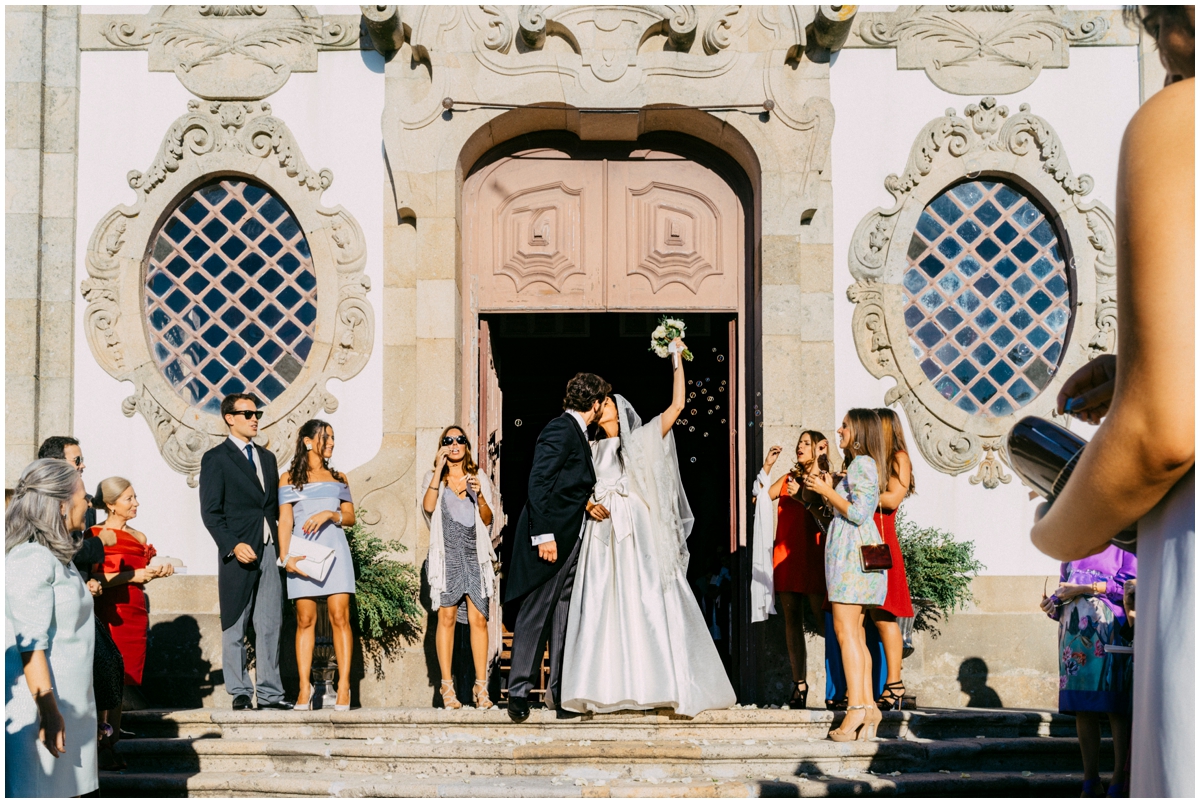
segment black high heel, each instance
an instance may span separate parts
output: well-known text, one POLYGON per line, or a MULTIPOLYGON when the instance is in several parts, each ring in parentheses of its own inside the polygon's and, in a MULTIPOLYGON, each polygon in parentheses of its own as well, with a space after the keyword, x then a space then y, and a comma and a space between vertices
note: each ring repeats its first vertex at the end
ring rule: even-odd
POLYGON ((793 682, 793 689, 791 698, 788 703, 789 709, 803 709, 807 707, 807 703, 808 687, 806 681, 802 680, 793 682))
POLYGON ((883 694, 877 699, 876 704, 881 711, 895 710, 902 710, 903 698, 906 689, 903 681, 897 681, 885 685, 883 694), (901 691, 897 694, 896 689, 901 691))
POLYGON ((831 700, 827 699, 825 702, 826 709, 832 711, 846 711, 848 708, 848 702, 847 698, 842 698, 838 700, 831 700))

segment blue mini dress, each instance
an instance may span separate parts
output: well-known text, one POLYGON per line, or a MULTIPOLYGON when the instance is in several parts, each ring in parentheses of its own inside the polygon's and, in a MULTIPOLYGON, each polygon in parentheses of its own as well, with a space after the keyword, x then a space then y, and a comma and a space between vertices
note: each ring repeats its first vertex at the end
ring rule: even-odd
POLYGON ((313 536, 306 535, 301 528, 307 519, 317 512, 339 510, 341 503, 353 501, 348 487, 340 481, 309 482, 300 490, 289 484, 279 489, 279 503, 293 505, 293 530, 289 550, 291 555, 305 555, 304 547, 305 541, 315 541, 334 550, 333 563, 323 583, 294 573, 287 572, 287 589, 289 599, 320 597, 344 593, 355 594, 355 577, 350 549, 343 529, 333 522, 326 522, 313 536))

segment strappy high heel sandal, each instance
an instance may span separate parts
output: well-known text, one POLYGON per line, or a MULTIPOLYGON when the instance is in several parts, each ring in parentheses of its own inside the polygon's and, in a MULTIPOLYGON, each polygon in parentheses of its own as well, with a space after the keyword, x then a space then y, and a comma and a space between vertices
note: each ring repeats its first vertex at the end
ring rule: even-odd
POLYGON ((903 699, 906 688, 904 682, 900 680, 885 685, 883 693, 876 701, 877 706, 881 711, 898 710, 902 710, 903 699))
POLYGON ((847 711, 848 702, 846 698, 842 698, 837 700, 833 700, 827 699, 825 702, 826 709, 832 711, 847 711))
POLYGON ((473 696, 476 709, 483 710, 491 709, 495 706, 490 699, 485 681, 476 680, 473 687, 473 696))
POLYGON ((453 679, 443 679, 441 682, 440 691, 443 701, 443 707, 447 709, 460 709, 463 705, 457 698, 454 688, 453 679))
POLYGON ((877 727, 883 720, 882 714, 877 706, 867 706, 867 715, 863 725, 858 734, 858 739, 865 741, 874 740, 877 736, 877 727))
POLYGON ((808 686, 805 680, 793 681, 793 688, 791 698, 788 703, 789 709, 803 709, 807 707, 808 686))
MULTIPOLYGON (((828 738, 836 742, 848 742, 857 740, 864 729, 868 722, 868 718, 864 718, 863 722, 852 730, 847 731, 841 727, 829 730, 828 738)), ((864 710, 868 707, 864 705, 856 705, 847 707, 847 718, 850 716, 849 711, 864 710)), ((842 720, 844 725, 845 719, 842 720)))

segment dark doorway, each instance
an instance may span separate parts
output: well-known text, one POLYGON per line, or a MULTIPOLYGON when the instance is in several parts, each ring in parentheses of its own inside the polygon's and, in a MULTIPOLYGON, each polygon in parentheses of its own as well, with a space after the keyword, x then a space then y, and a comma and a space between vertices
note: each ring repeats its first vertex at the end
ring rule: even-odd
MULTIPOLYGON (((511 532, 526 501, 528 475, 537 438, 545 424, 562 413, 562 399, 567 381, 580 370, 600 374, 648 421, 669 406, 672 389, 670 363, 649 351, 650 335, 660 316, 649 313, 507 313, 486 315, 496 373, 503 396, 503 427, 501 491, 508 520, 499 554, 506 567, 512 546, 511 532)), ((674 430, 682 480, 696 519, 688 544, 691 556, 687 578, 698 595, 728 672, 732 672, 733 579, 737 575, 730 549, 732 518, 730 473, 736 456, 731 455, 730 421, 736 377, 731 376, 730 323, 736 318, 733 314, 685 313, 678 316, 687 323, 687 343, 696 359, 686 364, 688 403, 674 430), (727 579, 720 583, 723 568, 727 579)), ((517 606, 505 606, 504 623, 511 629, 517 606)))

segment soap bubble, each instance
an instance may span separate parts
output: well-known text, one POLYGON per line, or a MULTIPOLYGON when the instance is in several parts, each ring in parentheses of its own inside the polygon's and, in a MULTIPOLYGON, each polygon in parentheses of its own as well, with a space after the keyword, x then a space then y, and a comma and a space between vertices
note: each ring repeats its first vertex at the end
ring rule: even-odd
POLYGON ((514 422, 514 426, 518 427, 522 427, 523 423, 522 419, 516 419, 514 422))
POLYGON ((725 388, 726 387, 722 386, 718 388, 719 392, 725 392, 725 388))
POLYGON ((693 456, 693 457, 690 458, 690 462, 695 463, 697 459, 697 458, 693 456))
POLYGON ((726 419, 722 418, 720 421, 721 424, 725 424, 727 423, 726 419))
POLYGON ((708 402, 712 402, 715 401, 714 397, 710 395, 711 396, 707 396, 707 400, 708 402))
POLYGON ((707 412, 707 414, 711 415, 713 414, 713 410, 711 409, 710 408, 707 412))
POLYGON ((696 415, 697 414, 697 410, 693 408, 693 409, 690 410, 690 414, 692 415, 696 415))
POLYGON ((756 417, 761 416, 761 411, 759 410, 755 410, 755 415, 756 417))
POLYGON ((704 432, 703 435, 705 438, 709 437, 709 433, 708 432, 704 432))
POLYGON ((714 346, 711 351, 715 353, 717 350, 714 346))
POLYGON ((724 355, 718 355, 717 360, 719 362, 723 362, 725 359, 724 355))
POLYGON ((695 427, 693 426, 689 426, 689 432, 693 432, 695 431, 695 427))

